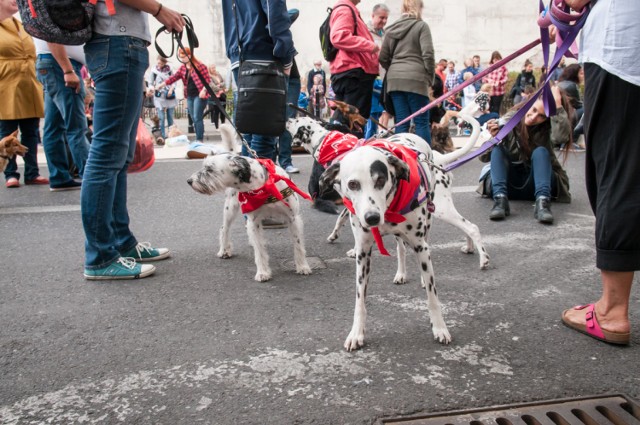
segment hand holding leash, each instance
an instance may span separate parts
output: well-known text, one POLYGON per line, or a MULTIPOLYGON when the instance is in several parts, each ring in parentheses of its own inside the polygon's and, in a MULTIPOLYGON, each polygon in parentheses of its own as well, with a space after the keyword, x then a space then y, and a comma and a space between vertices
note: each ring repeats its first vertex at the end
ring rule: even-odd
POLYGON ((154 16, 160 23, 162 23, 168 32, 174 32, 181 33, 183 30, 185 25, 185 21, 183 17, 180 13, 173 10, 160 4, 159 9, 154 16))

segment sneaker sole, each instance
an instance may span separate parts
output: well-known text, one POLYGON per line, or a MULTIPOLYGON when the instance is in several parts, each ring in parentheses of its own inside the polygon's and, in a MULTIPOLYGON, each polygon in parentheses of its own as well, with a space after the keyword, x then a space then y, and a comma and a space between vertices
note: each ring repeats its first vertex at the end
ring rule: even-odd
POLYGON ((145 272, 141 272, 139 275, 125 276, 104 276, 90 275, 84 274, 85 279, 90 280, 130 280, 143 278, 147 277, 151 275, 156 271, 155 267, 145 272))
POLYGON ((165 253, 155 257, 146 258, 142 259, 143 258, 138 258, 132 257, 134 258, 136 262, 149 262, 162 260, 167 258, 171 256, 171 252, 169 251, 165 253))
POLYGON ((69 191, 76 190, 80 190, 81 188, 81 186, 76 186, 78 187, 59 188, 50 188, 51 193, 52 192, 69 191))

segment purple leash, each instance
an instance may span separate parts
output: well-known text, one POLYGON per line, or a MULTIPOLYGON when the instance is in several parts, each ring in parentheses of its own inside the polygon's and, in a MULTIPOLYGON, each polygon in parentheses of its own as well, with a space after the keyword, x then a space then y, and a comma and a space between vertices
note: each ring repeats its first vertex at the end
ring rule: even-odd
MULTIPOLYGON (((550 102, 553 96, 548 85, 554 70, 557 68, 563 55, 569 51, 586 20, 589 12, 587 7, 578 15, 572 15, 562 1, 556 0, 557 5, 552 1, 550 11, 544 11, 542 19, 547 18, 556 26, 558 33, 556 40, 559 44, 547 73, 546 79, 540 87, 500 130, 496 136, 486 141, 475 151, 463 156, 454 162, 443 167, 445 171, 450 171, 477 157, 501 142, 503 138, 512 131, 535 102, 540 94, 544 92, 545 112, 555 111, 555 102, 550 102), (566 21, 574 21, 573 26, 566 21)), ((541 26, 542 41, 546 38, 546 46, 543 45, 543 50, 548 59, 549 45, 549 35, 548 26, 541 26)))

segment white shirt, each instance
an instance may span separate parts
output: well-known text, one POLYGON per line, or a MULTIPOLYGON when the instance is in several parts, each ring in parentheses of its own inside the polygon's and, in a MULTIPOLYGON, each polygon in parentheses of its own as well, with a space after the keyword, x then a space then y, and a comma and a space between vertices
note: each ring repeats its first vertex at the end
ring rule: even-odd
MULTIPOLYGON (((64 46, 68 57, 84 65, 86 64, 85 56, 83 46, 64 46)), ((52 54, 47 44, 47 42, 33 37, 34 42, 36 50, 36 54, 52 54)))
POLYGON ((637 60, 640 56, 640 0, 598 0, 592 3, 592 9, 582 30, 580 61, 596 64, 608 72, 615 75, 632 84, 640 86, 640 65, 637 60))

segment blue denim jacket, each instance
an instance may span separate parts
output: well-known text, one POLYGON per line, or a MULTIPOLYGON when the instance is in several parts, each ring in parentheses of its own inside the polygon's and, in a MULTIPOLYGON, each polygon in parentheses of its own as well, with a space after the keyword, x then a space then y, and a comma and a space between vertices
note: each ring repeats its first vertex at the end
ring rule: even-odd
MULTIPOLYGON (((242 0, 236 2, 236 13, 240 31, 240 38, 242 46, 242 60, 278 60, 286 67, 290 65, 296 53, 290 29, 291 22, 288 13, 285 0, 242 0)), ((236 22, 233 9, 233 1, 225 0, 222 4, 225 36, 226 52, 233 68, 238 67, 240 56, 236 32, 236 22)))

